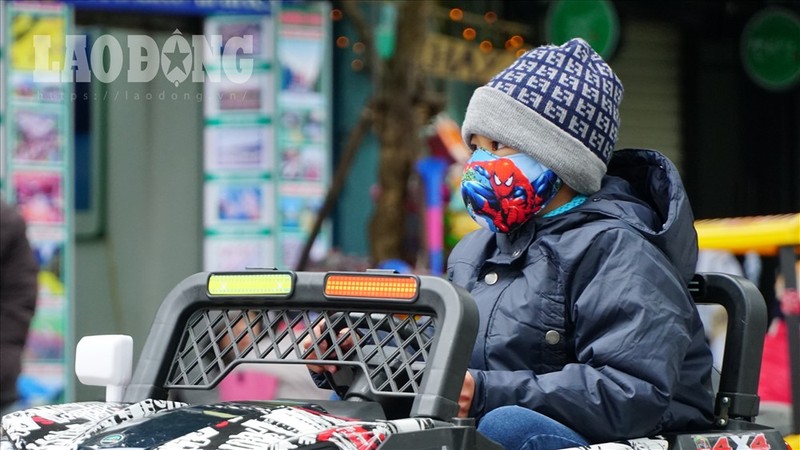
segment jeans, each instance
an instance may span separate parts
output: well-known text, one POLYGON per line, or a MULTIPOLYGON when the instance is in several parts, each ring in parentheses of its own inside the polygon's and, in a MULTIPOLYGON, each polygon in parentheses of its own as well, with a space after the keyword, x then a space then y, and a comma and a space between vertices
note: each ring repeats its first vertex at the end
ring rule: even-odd
POLYGON ((588 441, 570 428, 548 417, 529 409, 517 406, 505 406, 490 411, 479 421, 477 429, 485 436, 501 445, 507 450, 553 450, 571 447, 590 445, 588 441))

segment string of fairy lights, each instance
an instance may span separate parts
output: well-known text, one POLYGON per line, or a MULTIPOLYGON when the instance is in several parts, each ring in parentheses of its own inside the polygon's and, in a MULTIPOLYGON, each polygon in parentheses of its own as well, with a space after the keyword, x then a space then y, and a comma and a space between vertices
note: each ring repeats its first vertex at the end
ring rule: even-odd
MULTIPOLYGON (((531 34, 531 30, 527 26, 517 23, 500 19, 495 11, 487 11, 482 14, 465 11, 460 8, 440 8, 434 11, 434 18, 439 19, 441 23, 439 32, 451 36, 457 36, 466 41, 475 44, 480 51, 487 53, 498 50, 512 52, 517 58, 531 47, 526 44, 525 36, 531 34)), ((335 46, 340 49, 350 49, 354 56, 351 62, 351 70, 360 71, 365 68, 364 54, 366 47, 364 43, 356 39, 352 39, 345 35, 340 35, 335 38, 335 46)), ((345 19, 345 13, 340 9, 335 8, 330 11, 330 19, 335 22, 345 19)))

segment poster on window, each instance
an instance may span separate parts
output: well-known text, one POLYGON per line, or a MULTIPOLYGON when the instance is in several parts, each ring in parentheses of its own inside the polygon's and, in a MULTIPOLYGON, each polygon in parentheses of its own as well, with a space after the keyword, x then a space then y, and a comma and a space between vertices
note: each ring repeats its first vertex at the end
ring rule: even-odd
POLYGON ((206 270, 213 271, 238 271, 249 269, 271 267, 270 262, 274 259, 275 245, 273 237, 269 233, 261 234, 253 234, 242 233, 234 235, 225 234, 207 236, 204 245, 204 259, 206 263, 206 270))
POLYGON ((204 104, 205 114, 209 117, 217 117, 224 114, 251 114, 261 118, 270 115, 274 107, 274 78, 272 72, 258 70, 242 81, 234 80, 221 75, 218 82, 207 82, 205 87, 206 99, 204 104))
POLYGON ((319 10, 311 5, 304 9, 286 9, 281 12, 277 57, 280 65, 280 94, 285 102, 297 105, 304 104, 321 104, 326 100, 325 87, 326 62, 327 58, 326 31, 326 16, 319 10))
MULTIPOLYGON (((212 43, 205 50, 204 63, 211 75, 204 85, 204 174, 204 270, 242 270, 247 267, 273 267, 281 269, 294 269, 321 207, 329 181, 331 148, 330 129, 330 35, 327 6, 324 2, 304 2, 295 4, 280 4, 269 17, 217 16, 206 18, 204 27, 207 40, 212 43), (243 61, 253 64, 252 74, 244 79, 226 79, 226 70, 243 61), (252 42, 252 53, 232 55, 225 52, 226 43, 252 42)), ((313 249, 312 258, 323 259, 330 247, 330 235, 327 224, 313 249)))
POLYGON ((267 229, 274 225, 274 203, 275 197, 273 183, 266 179, 216 179, 207 182, 205 186, 205 229, 217 232, 223 231, 236 232, 247 229, 267 229))
POLYGON ((241 44, 252 45, 252 50, 246 53, 258 61, 272 61, 274 49, 274 27, 272 15, 258 15, 236 16, 219 15, 207 18, 204 25, 204 33, 207 39, 216 43, 205 48, 204 61, 212 65, 221 65, 228 62, 233 63, 237 55, 232 55, 230 51, 226 52, 226 45, 230 49, 241 44))
POLYGON ((324 259, 331 247, 329 220, 324 221, 305 258, 303 254, 322 208, 329 184, 331 168, 330 107, 330 32, 326 5, 315 3, 296 8, 286 7, 281 11, 276 52, 280 74, 277 105, 277 156, 279 160, 279 199, 277 203, 278 231, 280 245, 278 259, 281 267, 295 269, 302 258, 312 263, 324 259))
POLYGON ((28 225, 28 237, 39 265, 37 307, 28 332, 22 360, 22 372, 17 384, 21 407, 72 400, 71 350, 74 346, 69 320, 72 315, 72 269, 69 264, 73 250, 71 202, 72 160, 72 85, 60 79, 64 64, 66 40, 72 26, 70 7, 58 2, 1 2, 2 26, 0 30, 3 52, 0 62, 0 98, 4 102, 0 107, 0 177, 4 197, 16 206, 28 225))
POLYGON ((63 161, 63 154, 66 130, 62 118, 63 114, 57 106, 49 108, 41 106, 36 107, 34 105, 14 108, 14 119, 11 140, 12 158, 15 163, 24 164, 52 163, 57 164, 63 161))
POLYGON ((205 171, 210 174, 227 173, 270 173, 273 169, 274 157, 273 150, 274 146, 273 127, 267 124, 255 123, 242 123, 222 126, 207 126, 205 130, 205 171))
POLYGON ((17 208, 28 225, 65 225, 64 175, 62 171, 50 170, 52 171, 26 169, 13 171, 11 175, 11 189, 17 208))

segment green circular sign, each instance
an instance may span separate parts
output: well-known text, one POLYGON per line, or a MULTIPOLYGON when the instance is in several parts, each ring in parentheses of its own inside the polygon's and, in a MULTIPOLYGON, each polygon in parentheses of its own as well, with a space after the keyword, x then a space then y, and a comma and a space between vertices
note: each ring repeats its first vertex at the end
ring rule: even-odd
POLYGON ((548 42, 560 45, 575 37, 582 38, 607 61, 613 54, 619 41, 619 20, 613 5, 608 0, 563 0, 552 3, 548 11, 546 22, 548 42))
POLYGON ((781 90, 789 88, 800 79, 800 21, 796 15, 787 10, 779 8, 770 8, 761 11, 752 17, 745 27, 741 41, 741 51, 744 68, 751 78, 762 87, 772 90, 781 90))

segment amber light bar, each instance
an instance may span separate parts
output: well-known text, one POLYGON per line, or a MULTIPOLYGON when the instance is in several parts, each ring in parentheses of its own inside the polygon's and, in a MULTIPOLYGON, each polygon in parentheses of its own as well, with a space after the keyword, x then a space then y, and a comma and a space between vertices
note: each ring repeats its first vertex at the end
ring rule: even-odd
POLYGON ((419 287, 419 279, 412 275, 384 275, 362 274, 340 274, 330 273, 325 276, 325 297, 344 298, 387 299, 411 301, 417 298, 419 287))

